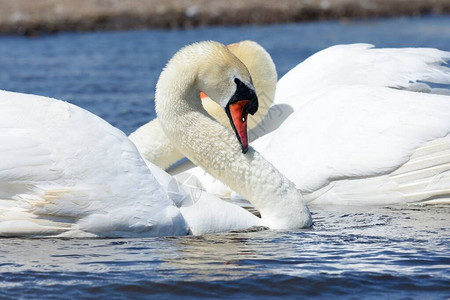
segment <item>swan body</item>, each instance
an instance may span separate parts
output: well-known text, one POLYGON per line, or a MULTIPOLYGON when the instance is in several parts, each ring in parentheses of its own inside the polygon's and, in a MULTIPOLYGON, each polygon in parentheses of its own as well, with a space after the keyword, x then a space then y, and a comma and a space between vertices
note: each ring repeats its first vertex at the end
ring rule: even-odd
POLYGON ((294 181, 303 194, 312 194, 310 200, 316 203, 369 204, 385 204, 422 201, 442 195, 450 195, 450 138, 450 101, 444 96, 416 93, 385 88, 360 86, 330 88, 324 95, 295 112, 277 129, 276 134, 265 135, 253 145, 258 149, 289 178, 294 181), (416 162, 413 158, 413 154, 426 151, 416 162), (395 175, 410 174, 409 178, 395 175), (428 193, 436 189, 436 194, 428 193), (432 148, 436 143, 440 146, 432 148))
POLYGON ((101 119, 71 104, 43 97, 2 91, 0 95, 1 143, 0 187, 1 211, 0 231, 2 235, 24 232, 46 234, 58 234, 70 231, 85 231, 93 233, 107 232, 119 232, 127 229, 133 232, 146 231, 150 226, 156 234, 181 234, 187 232, 187 227, 180 213, 160 187, 133 146, 122 133, 101 119), (133 224, 124 224, 122 220, 130 220, 133 224), (78 219, 74 224, 67 220, 78 219), (127 176, 134 180, 126 180, 127 176))
POLYGON ((441 64, 450 57, 450 53, 433 49, 373 49, 371 45, 359 44, 331 47, 311 57, 284 76, 278 84, 275 103, 290 106, 293 111, 276 130, 258 139, 253 145, 300 189, 310 204, 355 204, 432 203, 446 203, 450 197, 450 99, 446 94, 449 90, 432 88, 422 81, 440 84, 450 84, 450 70, 441 64))
MULTIPOLYGON (((274 97, 277 78, 275 66, 270 56, 265 49, 255 42, 251 41, 242 41, 238 43, 228 45, 227 48, 240 60, 245 64, 251 75, 254 79, 253 83, 257 92, 259 103, 259 108, 256 114, 249 117, 248 124, 249 129, 254 128, 264 117, 271 105, 274 97)), ((161 168, 166 169, 184 157, 174 146, 164 132, 157 118, 145 124, 139 128, 129 136, 130 140, 134 143, 143 157, 161 168)), ((209 114, 221 124, 232 130, 227 116, 223 109, 207 96, 201 99, 203 106, 209 114)))
POLYGON ((148 236, 198 234, 224 231, 260 225, 260 219, 237 206, 225 202, 204 192, 193 198, 191 191, 175 181, 166 173, 157 167, 143 160, 134 145, 123 133, 100 118, 74 105, 61 101, 39 96, 0 91, 0 204, 0 236, 65 236, 69 237, 118 236, 148 236))
MULTIPOLYGON (((282 77, 278 83, 273 107, 259 126, 254 129, 254 134, 261 137, 251 144, 294 183, 301 190, 309 204, 337 204, 360 205, 406 203, 447 203, 450 192, 449 162, 450 144, 449 131, 449 89, 432 87, 426 83, 450 84, 450 71, 442 64, 450 58, 450 53, 434 49, 421 48, 377 49, 368 44, 334 45, 310 57, 282 77)), ((195 175, 201 188, 221 197, 235 197, 231 190, 199 167, 191 168, 185 166, 171 171, 179 176, 195 175)))

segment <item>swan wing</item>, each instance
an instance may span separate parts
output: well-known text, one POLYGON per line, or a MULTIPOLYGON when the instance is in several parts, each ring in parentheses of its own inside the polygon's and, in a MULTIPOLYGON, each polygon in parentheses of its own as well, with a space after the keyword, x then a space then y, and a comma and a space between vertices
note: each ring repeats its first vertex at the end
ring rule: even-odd
POLYGON ((387 87, 424 92, 450 94, 448 90, 431 87, 424 82, 440 84, 450 84, 450 69, 445 66, 445 61, 450 60, 450 53, 436 49, 430 48, 376 48, 369 44, 349 44, 332 46, 313 55, 295 67, 280 79, 278 83, 275 98, 275 103, 290 104, 295 110, 305 103, 320 95, 324 88, 335 85, 361 85, 375 87, 387 87))
POLYGON ((123 133, 100 118, 80 108, 65 102, 44 97, 0 91, 0 200, 0 235, 29 234, 72 235, 83 233, 104 236, 178 234, 186 233, 187 227, 178 209, 167 196, 147 167, 134 146, 123 133))
POLYGON ((394 179, 403 178, 396 186, 390 186, 401 196, 386 200, 397 202, 416 202, 432 197, 430 193, 419 196, 421 192, 420 188, 414 190, 414 198, 401 195, 403 187, 415 184, 416 179, 413 175, 409 177, 395 172, 404 172, 410 174, 430 174, 429 181, 439 180, 442 186, 450 186, 447 176, 438 177, 450 170, 447 154, 450 149, 450 143, 441 143, 450 133, 450 98, 446 96, 412 92, 382 87, 351 85, 330 87, 318 98, 297 110, 272 134, 264 136, 255 142, 254 146, 301 189, 304 194, 310 194, 322 190, 311 199, 327 194, 331 195, 338 182, 346 182, 346 186, 340 191, 355 192, 354 198, 360 201, 368 201, 365 197, 376 197, 375 202, 384 197, 382 189, 376 186, 392 184, 394 179), (414 157, 423 149, 429 149, 428 158, 434 164, 429 166, 424 163, 416 163, 414 157), (381 178, 381 176, 388 181, 370 181, 370 178, 381 178), (439 168, 435 173, 429 172, 428 168, 439 168), (439 144, 439 148, 427 148, 427 146, 439 144), (353 183, 353 188, 360 187, 360 192, 349 188, 353 183), (361 179, 367 181, 363 187, 361 179))

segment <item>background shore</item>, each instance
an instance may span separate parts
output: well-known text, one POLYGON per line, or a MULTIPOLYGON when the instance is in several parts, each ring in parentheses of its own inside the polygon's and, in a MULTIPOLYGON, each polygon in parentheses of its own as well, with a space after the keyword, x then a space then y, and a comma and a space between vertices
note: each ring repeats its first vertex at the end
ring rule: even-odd
POLYGON ((98 0, 0 0, 0 34, 12 34, 33 35, 63 31, 122 30, 144 28, 185 28, 210 25, 231 25, 281 23, 317 20, 386 17, 405 15, 412 16, 427 14, 450 14, 450 0, 301 0, 245 0, 229 0, 225 1, 217 0, 98 0))

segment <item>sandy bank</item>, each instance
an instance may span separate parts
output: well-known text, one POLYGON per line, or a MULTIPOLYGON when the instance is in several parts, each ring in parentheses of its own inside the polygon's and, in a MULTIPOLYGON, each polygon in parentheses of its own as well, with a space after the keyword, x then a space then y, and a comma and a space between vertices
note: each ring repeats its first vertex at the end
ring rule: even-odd
POLYGON ((53 0, 0 0, 0 34, 26 34, 31 35, 43 32, 103 30, 121 30, 141 28, 181 28, 210 25, 262 24, 331 19, 385 17, 403 15, 442 14, 450 13, 450 0, 296 0, 195 0, 53 0))

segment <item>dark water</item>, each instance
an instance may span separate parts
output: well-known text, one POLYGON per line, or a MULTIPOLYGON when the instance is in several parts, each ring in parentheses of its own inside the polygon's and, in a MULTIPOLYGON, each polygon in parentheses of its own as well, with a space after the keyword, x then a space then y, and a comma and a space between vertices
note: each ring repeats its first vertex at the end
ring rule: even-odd
MULTIPOLYGON (((312 297, 444 299, 450 297, 450 206, 412 207, 381 208, 343 207, 313 207, 314 226, 310 229, 290 232, 268 231, 171 238, 70 240, 56 239, 1 239, 0 244, 0 298, 92 298, 96 297, 129 298, 158 296, 163 298, 232 296, 237 297, 312 297)), ((191 42, 210 39, 228 43, 246 39, 256 40, 270 52, 277 66, 280 76, 313 53, 331 45, 342 43, 367 42, 382 47, 426 46, 450 50, 450 17, 428 17, 419 19, 404 18, 352 23, 328 22, 249 27, 213 28, 173 31, 143 31, 49 35, 36 38, 0 37, 0 89, 39 94, 66 100, 92 111, 128 133, 154 117, 153 97, 156 80, 166 61, 181 47, 191 42)))

